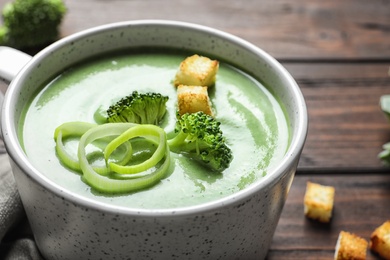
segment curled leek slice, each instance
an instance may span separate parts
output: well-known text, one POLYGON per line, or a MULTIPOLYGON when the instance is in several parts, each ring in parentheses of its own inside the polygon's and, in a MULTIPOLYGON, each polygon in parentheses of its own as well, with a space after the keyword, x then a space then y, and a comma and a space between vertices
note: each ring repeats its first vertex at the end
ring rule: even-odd
POLYGON ((153 167, 161 161, 165 154, 165 146, 160 144, 162 140, 166 139, 166 134, 161 128, 154 125, 149 125, 145 124, 143 125, 138 125, 127 130, 109 143, 104 150, 104 154, 106 161, 114 150, 122 144, 133 138, 138 137, 142 137, 149 141, 158 145, 157 149, 150 158, 139 164, 133 165, 121 165, 117 163, 113 162, 108 163, 111 170, 117 173, 122 174, 133 174, 142 172, 147 170, 153 167))
MULTIPOLYGON (((76 122, 68 122, 63 124, 59 126, 55 129, 54 137, 56 142, 56 146, 55 148, 58 156, 63 164, 70 169, 76 171, 81 172, 80 164, 78 159, 75 159, 72 155, 68 153, 62 140, 71 136, 80 137, 84 134, 89 130, 97 126, 96 124, 74 121, 76 122)), ((127 152, 123 154, 125 155, 116 163, 119 165, 125 164, 131 159, 132 153, 132 148, 129 142, 124 143, 127 152)), ((94 170, 99 173, 105 175, 109 173, 110 169, 105 166, 100 167, 94 167, 94 170)), ((110 136, 109 134, 105 136, 110 136)))
MULTIPOLYGON (((90 186, 101 192, 114 193, 120 193, 131 192, 150 187, 155 184, 163 178, 168 170, 170 163, 170 153, 165 132, 160 128, 155 126, 151 128, 150 125, 137 125, 130 123, 109 123, 93 127, 81 136, 78 149, 78 156, 81 170, 82 170, 84 179, 90 186), (114 142, 107 150, 109 155, 117 146, 117 142, 122 143, 124 139, 123 138, 141 136, 150 141, 158 143, 157 149, 152 157, 156 154, 155 158, 161 157, 161 158, 165 157, 165 159, 161 166, 151 173, 137 178, 125 179, 114 179, 97 173, 89 163, 86 156, 85 147, 93 141, 113 134, 119 136, 119 141, 114 142), (129 135, 127 129, 133 129, 129 135), (121 137, 120 136, 125 133, 125 135, 121 137)), ((154 165, 155 159, 149 161, 151 169, 154 165)))
POLYGON ((67 151, 64 146, 63 139, 71 136, 80 137, 86 132, 90 129, 96 126, 96 124, 94 124, 83 122, 70 122, 62 124, 55 129, 54 137, 56 142, 56 146, 55 148, 58 156, 63 164, 67 167, 75 171, 81 171, 81 169, 78 160, 72 157, 67 151))

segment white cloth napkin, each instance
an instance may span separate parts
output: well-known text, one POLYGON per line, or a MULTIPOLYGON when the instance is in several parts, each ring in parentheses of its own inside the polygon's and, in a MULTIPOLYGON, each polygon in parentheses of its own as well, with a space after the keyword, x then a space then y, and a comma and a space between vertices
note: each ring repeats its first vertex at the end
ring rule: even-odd
POLYGON ((3 144, 0 139, 0 242, 0 258, 5 260, 24 259, 40 260, 43 259, 37 248, 30 229, 16 186, 9 162, 8 156, 5 152, 3 144))

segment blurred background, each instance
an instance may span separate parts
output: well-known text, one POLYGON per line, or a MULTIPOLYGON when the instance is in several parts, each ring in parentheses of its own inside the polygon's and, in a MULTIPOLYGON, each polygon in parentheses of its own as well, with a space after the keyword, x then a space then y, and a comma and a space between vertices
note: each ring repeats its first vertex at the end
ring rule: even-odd
MULTIPOLYGON (((166 1, 154 0, 64 0, 67 11, 60 29, 62 37, 85 29, 103 24, 127 20, 148 19, 165 19, 191 22, 213 27, 226 31, 241 37, 261 47, 275 57, 283 60, 324 59, 330 60, 346 58, 355 59, 368 59, 373 58, 390 59, 389 37, 390 0, 332 0, 324 1, 316 0, 312 1, 304 0, 247 0, 243 1, 217 0, 210 1, 204 0, 193 1, 189 0, 166 1)), ((8 2, 13 0, 0 0, 1 9, 8 2)))
MULTIPOLYGON (((338 234, 341 229, 357 233, 367 239, 374 228, 390 217, 390 188, 389 169, 378 157, 383 144, 390 141, 390 124, 379 106, 380 96, 390 93, 390 0, 215 0, 64 0, 67 11, 59 27, 59 38, 96 26, 128 20, 149 19, 164 19, 190 22, 212 27, 238 36, 258 46, 273 56, 287 68, 299 85, 305 98, 309 114, 309 131, 296 176, 274 237, 268 259, 332 259, 338 234), (302 200, 307 180, 336 186, 336 209, 331 225, 318 225, 304 218, 302 200)), ((32 56, 44 46, 21 49, 32 56)), ((0 90, 4 92, 9 84, 0 81, 0 90)), ((0 0, 1 9, 12 0, 0 0)), ((372 253, 368 259, 377 259, 372 253)))

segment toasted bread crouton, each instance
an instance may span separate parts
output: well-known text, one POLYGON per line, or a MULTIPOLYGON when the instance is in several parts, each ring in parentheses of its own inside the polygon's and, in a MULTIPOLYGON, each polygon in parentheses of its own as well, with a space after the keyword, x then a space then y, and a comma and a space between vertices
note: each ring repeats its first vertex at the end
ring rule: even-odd
POLYGON ((179 114, 182 115, 186 113, 193 113, 197 112, 202 111, 207 114, 213 116, 213 113, 211 107, 211 103, 208 95, 207 86, 195 86, 179 85, 177 89, 178 106, 179 114))
POLYGON ((335 249, 334 260, 366 260, 366 255, 368 243, 366 240, 354 234, 348 233, 350 232, 341 231, 339 234, 335 249))
POLYGON ((383 258, 389 260, 390 260, 390 220, 384 222, 381 226, 377 227, 371 235, 370 240, 370 249, 378 254, 383 258))
POLYGON ((181 63, 178 71, 176 74, 174 82, 175 86, 182 85, 207 86, 209 87, 215 84, 216 79, 216 75, 219 67, 219 62, 215 60, 212 60, 206 57, 200 56, 195 54, 195 55, 188 57, 183 61, 181 63))
POLYGON ((329 222, 332 216, 332 212, 333 208, 335 191, 334 187, 328 186, 324 186, 316 183, 308 182, 307 183, 306 191, 304 199, 304 214, 308 217, 325 223, 329 222))

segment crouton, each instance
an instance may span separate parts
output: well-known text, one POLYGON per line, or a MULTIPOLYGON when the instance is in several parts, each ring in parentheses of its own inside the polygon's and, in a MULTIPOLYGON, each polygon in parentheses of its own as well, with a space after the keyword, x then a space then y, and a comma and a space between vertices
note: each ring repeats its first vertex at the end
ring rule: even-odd
POLYGON ((334 187, 329 186, 325 186, 315 183, 307 182, 306 192, 304 198, 304 214, 309 218, 317 220, 325 223, 329 222, 332 216, 332 212, 333 208, 335 191, 334 187))
POLYGON ((206 86, 195 86, 179 85, 177 89, 178 106, 179 114, 182 115, 186 113, 193 113, 197 112, 202 111, 206 114, 213 116, 210 99, 209 98, 207 88, 206 86))
POLYGON ((369 246, 372 251, 375 252, 383 258, 389 260, 390 260, 390 220, 384 222, 381 226, 377 227, 371 235, 370 240, 370 244, 369 246))
POLYGON ((368 243, 366 240, 354 234, 345 231, 341 231, 339 234, 335 249, 334 260, 366 260, 366 255, 368 243))
POLYGON ((183 61, 181 63, 178 71, 175 76, 174 83, 175 86, 182 85, 207 86, 209 87, 215 84, 216 79, 216 75, 219 67, 219 62, 215 60, 212 60, 206 57, 200 56, 195 54, 195 55, 188 57, 183 61))

